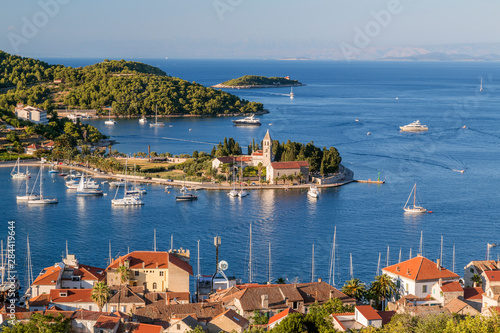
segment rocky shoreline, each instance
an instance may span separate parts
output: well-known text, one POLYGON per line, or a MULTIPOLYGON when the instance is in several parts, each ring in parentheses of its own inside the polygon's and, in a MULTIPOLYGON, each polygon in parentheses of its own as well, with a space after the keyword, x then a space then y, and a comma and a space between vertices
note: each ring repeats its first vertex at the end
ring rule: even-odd
POLYGON ((255 85, 235 86, 226 86, 228 85, 219 84, 211 86, 211 88, 228 89, 245 89, 266 88, 277 88, 290 87, 303 86, 307 86, 304 84, 301 83, 297 84, 289 84, 269 85, 255 85))

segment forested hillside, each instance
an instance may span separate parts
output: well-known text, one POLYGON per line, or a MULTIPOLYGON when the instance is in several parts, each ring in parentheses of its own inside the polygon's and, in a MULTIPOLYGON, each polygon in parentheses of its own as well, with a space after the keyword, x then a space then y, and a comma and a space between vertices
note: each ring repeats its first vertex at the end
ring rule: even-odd
POLYGON ((0 107, 12 111, 17 102, 42 107, 50 111, 54 108, 96 109, 103 113, 107 113, 104 108, 111 106, 113 115, 141 115, 154 114, 157 106, 159 115, 212 115, 234 113, 249 113, 263 111, 262 103, 250 102, 225 92, 205 87, 194 82, 190 83, 182 79, 171 77, 158 68, 137 62, 108 60, 90 66, 74 68, 57 65, 50 65, 43 61, 11 55, 0 51, 0 88, 4 88, 0 97, 0 107), (56 84, 53 80, 63 80, 56 84))

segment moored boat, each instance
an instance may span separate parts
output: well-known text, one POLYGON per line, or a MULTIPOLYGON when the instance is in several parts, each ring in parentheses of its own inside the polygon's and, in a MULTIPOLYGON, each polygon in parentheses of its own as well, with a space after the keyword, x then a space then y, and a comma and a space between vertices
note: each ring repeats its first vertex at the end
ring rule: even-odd
POLYGON ((417 120, 407 125, 401 126, 400 125, 400 130, 403 131, 427 131, 428 129, 429 128, 425 125, 422 125, 419 120, 417 120))
POLYGON ((318 189, 315 185, 311 185, 307 193, 308 196, 314 198, 318 198, 320 194, 319 190, 318 189))
POLYGON ((260 126, 261 124, 260 120, 255 118, 255 115, 251 115, 251 116, 240 119, 234 120, 232 120, 235 126, 260 126))
POLYGON ((405 204, 404 208, 403 208, 406 213, 425 213, 427 210, 423 207, 416 204, 416 183, 415 183, 405 204), (413 205, 408 205, 408 203, 410 200, 412 196, 413 194, 413 205))

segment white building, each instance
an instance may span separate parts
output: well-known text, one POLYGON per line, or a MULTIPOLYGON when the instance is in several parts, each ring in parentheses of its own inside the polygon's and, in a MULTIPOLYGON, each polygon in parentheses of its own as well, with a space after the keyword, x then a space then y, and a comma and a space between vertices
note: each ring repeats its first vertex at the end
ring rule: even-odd
POLYGON ((484 292, 482 302, 483 300, 483 307, 485 308, 493 306, 496 307, 500 306, 500 271, 485 271, 481 274, 485 283, 483 287, 484 292))
POLYGON ((434 284, 439 283, 440 279, 444 283, 446 282, 459 280, 459 276, 441 266, 439 261, 435 263, 419 254, 415 257, 408 260, 382 269, 383 274, 386 274, 393 279, 398 289, 397 291, 400 296, 409 295, 409 294, 414 295, 419 298, 424 298, 429 295, 431 295, 431 290, 434 284))
POLYGON ((18 104, 15 109, 15 114, 19 119, 26 120, 30 121, 37 124, 48 124, 47 113, 48 112, 42 109, 29 106, 25 106, 22 104, 18 104))

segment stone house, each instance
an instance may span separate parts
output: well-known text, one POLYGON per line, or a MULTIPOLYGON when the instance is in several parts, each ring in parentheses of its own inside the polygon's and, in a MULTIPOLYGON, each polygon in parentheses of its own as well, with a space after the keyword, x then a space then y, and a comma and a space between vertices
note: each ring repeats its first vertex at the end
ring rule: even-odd
POLYGON ((249 321, 235 312, 234 310, 229 309, 215 317, 207 325, 209 333, 230 332, 243 333, 249 326, 249 321))
MULTIPOLYGON (((483 271, 489 271, 500 270, 500 261, 488 260, 482 261, 471 261, 468 265, 464 267, 464 287, 474 287, 474 282, 473 284, 472 277, 476 274, 482 276, 483 271)), ((485 284, 484 277, 482 283, 485 284)))

